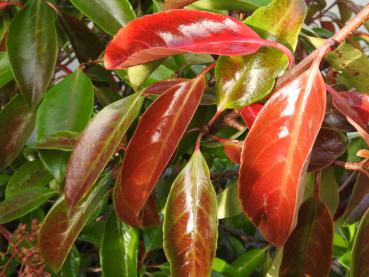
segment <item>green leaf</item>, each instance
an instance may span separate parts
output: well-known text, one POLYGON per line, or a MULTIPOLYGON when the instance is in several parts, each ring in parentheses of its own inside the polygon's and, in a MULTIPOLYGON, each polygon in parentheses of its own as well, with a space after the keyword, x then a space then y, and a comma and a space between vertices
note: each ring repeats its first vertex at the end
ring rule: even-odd
POLYGON ((83 227, 84 227, 90 216, 94 211, 95 208, 104 197, 108 190, 110 183, 110 179, 109 175, 104 175, 93 189, 84 200, 80 202, 78 206, 70 213, 68 213, 68 207, 64 197, 63 197, 56 202, 47 215, 43 223, 39 238, 39 245, 41 253, 47 265, 55 272, 59 271, 68 255, 69 252, 83 227))
POLYGON ((56 61, 57 51, 57 39, 53 13, 44 0, 34 0, 28 5, 16 14, 9 28, 9 32, 7 38, 7 47, 10 61, 15 79, 20 89, 22 95, 30 106, 34 108, 38 105, 50 82, 54 74, 54 69, 56 61))
POLYGON ((36 209, 40 206, 50 198, 56 194, 56 192, 48 188, 42 187, 30 187, 32 188, 23 189, 23 191, 15 194, 0 203, 0 225, 14 220, 21 217, 30 212, 36 209))
MULTIPOLYGON (((258 52, 251 55, 230 57, 220 57, 216 65, 215 74, 217 82, 217 100, 218 110, 223 110, 229 108, 240 108, 251 104, 263 98, 270 93, 274 86, 275 82, 275 78, 281 76, 287 67, 288 63, 287 57, 276 49, 268 48, 261 48, 258 52)), ((298 36, 306 14, 306 5, 304 0, 274 0, 270 5, 260 8, 252 15, 246 19, 245 23, 252 27, 264 38, 269 39, 273 39, 288 45, 293 49, 296 47, 298 36)))
POLYGON ((0 52, 0 88, 4 86, 13 79, 13 75, 12 73, 10 64, 7 52, 0 52))
POLYGON ((200 0, 189 6, 191 7, 199 9, 210 10, 232 10, 247 11, 254 10, 260 7, 268 5, 271 1, 272 0, 234 0, 230 1, 218 0, 200 0))
POLYGON ((139 92, 130 96, 124 98, 107 106, 96 115, 85 130, 82 133, 76 144, 70 159, 68 166, 66 177, 65 189, 64 189, 67 201, 73 206, 81 199, 94 183, 116 150, 126 132, 138 115, 144 99, 139 92))
POLYGON ((64 131, 80 132, 88 123, 92 113, 93 108, 94 92, 93 86, 91 80, 80 70, 78 70, 73 73, 51 88, 47 93, 37 111, 36 130, 36 142, 40 143, 59 132, 64 131))
POLYGON ((137 231, 133 228, 119 221, 114 211, 113 210, 106 223, 100 254, 100 261, 101 263, 103 276, 109 277, 110 276, 137 276, 137 257, 139 237, 137 231))
POLYGON ((16 157, 22 149, 26 142, 28 138, 31 134, 34 127, 35 121, 35 114, 29 110, 28 106, 20 95, 17 95, 10 101, 0 113, 0 169, 1 169, 11 164, 11 163, 16 157))
POLYGON ((63 181, 68 161, 70 157, 70 153, 68 152, 56 150, 41 150, 39 151, 41 160, 43 163, 46 169, 53 175, 56 180, 60 183, 63 181))
POLYGON ((225 261, 221 259, 216 257, 214 260, 212 267, 212 270, 216 272, 222 273, 227 276, 232 277, 241 277, 233 266, 229 264, 225 261))
POLYGON ((237 182, 234 182, 227 188, 224 191, 217 195, 218 219, 221 219, 230 217, 238 215, 242 213, 242 209, 238 198, 238 191, 237 182))
POLYGON ((168 197, 165 213, 163 228, 164 232, 164 249, 167 257, 170 263, 172 276, 192 276, 205 277, 210 275, 212 265, 215 255, 217 239, 216 195, 212 184, 210 180, 210 173, 205 160, 200 152, 196 150, 192 157, 180 174, 177 177, 172 185, 170 193, 168 197))
POLYGON ((240 276, 244 277, 248 276, 262 263, 266 256, 266 249, 264 248, 262 249, 253 249, 248 251, 244 254, 237 258, 232 264, 232 265, 237 271, 239 275, 240 276))
POLYGON ((143 231, 143 235, 145 250, 146 252, 164 248, 163 247, 163 231, 161 225, 160 227, 156 227, 146 228, 143 231))
POLYGON ((351 277, 363 277, 368 276, 369 272, 368 262, 369 258, 369 246, 368 248, 369 242, 369 208, 365 213, 361 221, 354 241, 352 253, 351 272, 351 277))
POLYGON ((326 60, 337 70, 341 73, 343 78, 352 86, 361 92, 365 92, 369 93, 369 58, 362 52, 356 48, 347 43, 343 43, 333 51, 326 56, 326 60))
POLYGON ((62 268, 60 273, 60 277, 79 277, 80 275, 80 263, 81 261, 79 253, 77 249, 77 248, 74 247, 70 252, 62 268))
POLYGON ((129 1, 127 0, 91 0, 87 1, 83 0, 71 0, 72 4, 91 20, 97 24, 102 30, 112 36, 116 34, 120 28, 135 18, 135 14, 129 1))
POLYGON ((5 197, 7 199, 19 193, 21 194, 25 190, 29 188, 35 187, 39 187, 47 185, 53 178, 51 174, 46 170, 41 161, 37 160, 35 161, 27 162, 18 169, 12 176, 6 188, 5 197))

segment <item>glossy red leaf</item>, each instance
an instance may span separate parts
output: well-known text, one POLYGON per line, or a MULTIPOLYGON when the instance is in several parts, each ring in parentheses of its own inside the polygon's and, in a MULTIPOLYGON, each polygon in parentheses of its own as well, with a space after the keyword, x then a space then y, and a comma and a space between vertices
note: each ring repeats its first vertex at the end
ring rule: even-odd
POLYGON ((360 134, 366 143, 369 145, 369 95, 367 94, 356 92, 338 92, 331 88, 327 87, 328 91, 332 97, 332 101, 334 106, 338 109, 355 128, 360 134))
POLYGON ((143 115, 125 153, 121 174, 120 182, 117 182, 114 195, 114 202, 117 213, 121 219, 131 225, 136 226, 141 212, 155 185, 173 154, 179 142, 192 118, 201 99, 204 90, 205 82, 204 74, 200 74, 197 78, 184 82, 169 89, 156 100, 146 111, 143 115))
POLYGON ((256 103, 245 107, 240 110, 241 115, 247 126, 250 129, 255 121, 258 114, 261 110, 263 107, 263 105, 261 104, 256 103))
POLYGON ((212 263, 215 256, 217 239, 217 208, 216 195, 212 184, 210 180, 210 172, 205 160, 199 151, 195 151, 192 157, 188 163, 172 184, 171 190, 166 204, 165 217, 163 228, 164 234, 164 249, 167 257, 170 263, 171 272, 171 276, 184 277, 208 277, 211 273, 212 263))
POLYGON ((237 164, 240 164, 241 159, 241 155, 243 143, 242 141, 238 142, 234 142, 230 141, 224 143, 224 152, 229 159, 233 162, 237 164))
POLYGON ((314 196, 304 202, 301 207, 299 213, 297 226, 284 246, 282 262, 280 268, 279 277, 291 276, 303 276, 326 277, 329 273, 331 265, 333 242, 333 221, 329 211, 325 204, 318 198, 314 196))
POLYGON ((106 49, 105 58, 105 66, 109 69, 113 69, 126 68, 151 61, 160 59, 169 56, 188 52, 200 54, 237 55, 245 55, 255 52, 262 46, 270 46, 278 49, 286 54, 290 60, 290 64, 293 64, 293 56, 289 50, 284 46, 272 41, 262 39, 249 27, 243 23, 227 16, 202 11, 190 10, 172 10, 145 16, 132 21, 122 28, 109 44, 106 49))
POLYGON ((259 114, 244 142, 241 161, 239 184, 239 198, 245 213, 259 229, 268 241, 275 245, 282 245, 294 228, 298 205, 303 187, 299 186, 300 178, 304 171, 304 165, 309 155, 322 123, 326 104, 326 94, 324 81, 317 66, 314 66, 278 90, 270 99, 259 114))
POLYGON ((369 266, 368 268, 369 260, 369 246, 368 248, 369 242, 369 208, 363 217, 361 221, 357 232, 355 238, 353 246, 352 255, 351 273, 350 276, 355 277, 364 277, 368 276, 369 272, 369 266))
POLYGON ((188 79, 182 78, 174 78, 176 79, 172 79, 160 81, 153 84, 145 89, 143 93, 144 96, 149 95, 159 95, 163 94, 166 90, 171 88, 174 86, 186 81, 188 81, 188 79))
POLYGON ((347 145, 347 141, 346 136, 339 132, 331 129, 326 128, 322 128, 319 133, 314 145, 311 155, 308 170, 311 171, 319 171, 329 166, 340 156, 345 152, 347 145))

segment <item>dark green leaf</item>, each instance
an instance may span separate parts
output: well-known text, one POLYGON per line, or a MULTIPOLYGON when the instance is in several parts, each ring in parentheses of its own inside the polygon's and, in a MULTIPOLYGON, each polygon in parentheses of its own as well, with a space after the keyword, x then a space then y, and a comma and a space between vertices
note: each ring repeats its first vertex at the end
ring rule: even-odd
POLYGON ((31 134, 35 123, 35 115, 29 110, 28 106, 20 95, 17 95, 10 101, 0 113, 0 169, 5 167, 11 164, 11 163, 19 153, 22 149, 28 138, 31 134))
POLYGON ((0 88, 7 84, 7 83, 13 79, 13 75, 11 69, 7 52, 0 52, 0 88))
POLYGON ((28 188, 44 186, 48 184, 53 178, 51 174, 46 170, 41 161, 37 160, 35 161, 27 162, 18 169, 12 176, 6 188, 5 196, 7 200, 8 199, 18 193, 22 194, 24 190, 27 190, 28 188))
POLYGON ((239 276, 245 277, 250 275, 256 268, 256 267, 260 265, 265 258, 266 256, 266 250, 265 248, 263 249, 253 249, 248 251, 244 254, 237 258, 232 264, 232 265, 236 270, 238 272, 239 276))
POLYGON ((36 141, 41 142, 49 137, 54 135, 59 132, 64 131, 68 131, 79 132, 86 126, 92 114, 94 91, 91 80, 80 70, 78 70, 73 73, 51 88, 45 96, 37 112, 36 129, 36 141))
POLYGON ((104 276, 137 276, 137 257, 139 237, 137 231, 133 228, 119 221, 113 210, 106 223, 100 254, 100 260, 102 268, 102 272, 104 276))
POLYGON ((36 209, 50 198, 56 194, 56 192, 48 188, 42 187, 31 187, 13 195, 0 203, 0 224, 4 224, 20 217, 36 209))
POLYGON ((40 232, 39 241, 39 245, 41 253, 46 263, 53 271, 58 272, 62 266, 69 252, 83 227, 84 227, 90 216, 94 211, 95 208, 104 197, 107 192, 110 182, 110 177, 105 174, 98 183, 85 199, 75 208, 73 212, 69 213, 67 204, 63 197, 52 207, 45 219, 40 232))
POLYGON ((151 251, 163 248, 163 231, 161 225, 160 227, 156 227, 146 228, 143 230, 143 234, 145 249, 146 252, 151 251))
POLYGON ((53 13, 44 0, 33 0, 29 5, 16 14, 9 28, 9 32, 7 38, 7 46, 10 62, 13 70, 14 76, 23 96, 29 105, 34 108, 38 105, 50 82, 53 76, 57 53, 57 43, 56 32, 53 13))
POLYGON ((135 14, 128 0, 91 0, 87 1, 83 0, 71 0, 71 3, 94 22, 105 32, 113 36, 123 26, 135 18, 135 14))
MULTIPOLYGON (((275 78, 280 77, 287 67, 288 63, 287 57, 276 49, 268 48, 262 48, 256 53, 247 56, 225 57, 219 57, 217 64, 215 74, 218 82, 217 87, 217 100, 218 110, 223 110, 229 108, 240 108, 251 104, 263 98, 268 95, 274 86, 275 78)), ((247 18, 245 22, 262 36, 267 39, 275 39, 280 42, 287 44, 295 50, 297 39, 306 14, 306 5, 304 0, 276 0, 266 7, 259 8, 253 15, 247 18)))
POLYGON ((56 180, 60 183, 62 182, 64 178, 67 165, 70 155, 70 153, 68 152, 56 150, 40 150, 40 156, 41 160, 48 171, 53 175, 56 180))

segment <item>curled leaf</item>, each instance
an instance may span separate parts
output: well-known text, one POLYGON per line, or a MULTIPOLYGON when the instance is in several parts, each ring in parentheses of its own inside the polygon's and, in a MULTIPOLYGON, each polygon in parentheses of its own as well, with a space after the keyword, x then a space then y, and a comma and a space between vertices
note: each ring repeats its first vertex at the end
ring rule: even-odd
POLYGON ((217 208, 215 191, 210 180, 210 173, 205 160, 199 151, 195 151, 192 157, 188 163, 172 184, 171 190, 166 205, 164 225, 164 247, 166 255, 170 263, 172 276, 185 277, 189 276, 204 277, 210 276, 213 260, 215 256, 217 237, 217 208))

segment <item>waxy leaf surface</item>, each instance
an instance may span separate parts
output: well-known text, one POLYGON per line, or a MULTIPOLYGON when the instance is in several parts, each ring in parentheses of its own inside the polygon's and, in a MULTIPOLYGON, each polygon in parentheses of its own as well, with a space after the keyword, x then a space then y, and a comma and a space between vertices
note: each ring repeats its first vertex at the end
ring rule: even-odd
POLYGON ((54 69, 56 61, 57 51, 57 39, 53 13, 44 0, 35 0, 15 15, 9 28, 9 32, 7 38, 7 47, 10 61, 13 71, 15 79, 20 89, 22 95, 30 106, 34 108, 38 105, 50 82, 54 74, 54 69))
POLYGON ((188 79, 180 78, 174 78, 176 79, 172 79, 160 81, 153 84, 146 88, 144 92, 143 91, 143 95, 159 95, 163 94, 166 90, 172 87, 185 81, 188 81, 188 79))
POLYGON ((91 0, 87 1, 83 0, 70 0, 71 3, 91 20, 97 24, 102 30, 112 36, 116 34, 120 28, 135 18, 135 14, 129 1, 130 0, 91 0))
POLYGON ((22 149, 28 138, 31 134, 34 127, 35 121, 35 114, 30 111, 28 106, 20 95, 17 95, 8 103, 0 113, 0 168, 3 168, 11 164, 11 163, 22 149))
POLYGON ((143 100, 139 93, 136 93, 111 104, 107 106, 96 115, 84 130, 80 136, 69 161, 67 170, 64 190, 67 201, 73 207, 79 201, 95 182, 113 154, 116 150, 121 142, 123 137, 128 129, 139 113, 143 100))
MULTIPOLYGON (((105 66, 109 69, 113 69, 126 68, 151 61, 156 60, 172 55, 188 52, 202 54, 234 55, 247 54, 257 51, 262 46, 268 46, 278 47, 275 43, 261 39, 253 30, 245 25, 241 22, 227 16, 200 11, 190 10, 171 10, 165 12, 149 15, 136 19, 120 30, 107 47, 105 57, 105 66)), ((289 54, 287 49, 286 53, 289 54)))
POLYGON ((237 182, 232 182, 224 191, 217 195, 217 215, 218 219, 221 219, 230 217, 238 215, 242 213, 242 211, 239 200, 238 199, 238 191, 237 182))
POLYGON ((355 92, 337 92, 332 89, 328 90, 332 97, 332 101, 334 106, 345 116, 349 123, 351 123, 360 134, 366 143, 369 145, 369 95, 367 94, 355 92))
POLYGON ((310 161, 308 169, 310 171, 319 171, 329 166, 340 156, 345 152, 347 144, 346 136, 339 132, 331 129, 326 128, 322 128, 319 133, 314 145, 313 149, 311 153, 310 161))
POLYGON ((95 212, 96 207, 104 197, 108 189, 109 185, 110 177, 105 175, 101 179, 85 199, 76 207, 74 211, 69 213, 67 203, 63 197, 58 201, 54 205, 49 212, 44 221, 40 232, 39 241, 39 245, 42 256, 47 265, 55 272, 59 271, 68 255, 69 252, 80 232, 88 220, 91 214, 95 212))
POLYGON ((170 193, 167 200, 163 230, 164 230, 164 247, 166 255, 170 263, 172 276, 185 277, 205 277, 210 276, 212 264, 215 255, 217 239, 217 208, 215 191, 210 180, 210 173, 205 160, 200 152, 196 150, 192 157, 180 174, 177 177, 172 185, 170 193))
POLYGON ((137 230, 120 222, 113 211, 109 217, 105 225, 100 252, 100 259, 102 270, 104 276, 137 276, 137 259, 139 236, 137 230))
MULTIPOLYGON (((218 109, 221 110, 228 108, 240 108, 253 103, 263 98, 271 92, 275 83, 275 78, 280 77, 287 67, 288 61, 286 57, 280 51, 270 48, 262 48, 258 52, 251 55, 235 57, 219 57, 216 68, 217 90, 217 101, 218 109)), ((291 49, 295 49, 297 43, 297 39, 305 17, 306 11, 306 5, 304 0, 276 0, 266 7, 261 7, 245 20, 245 23, 256 30, 263 38, 276 40, 282 43, 289 45, 291 49)))
POLYGON ((280 276, 304 276, 327 277, 329 273, 331 265, 333 242, 333 222, 329 211, 323 202, 316 197, 314 195, 302 204, 299 213, 297 226, 284 246, 282 262, 280 268, 280 276))
POLYGON ((45 96, 37 111, 36 130, 36 142, 42 143, 44 141, 58 133, 65 131, 79 132, 86 126, 90 119, 93 109, 94 89, 91 81, 81 70, 77 70, 50 89, 45 96))
POLYGON ((326 102, 325 85, 322 77, 317 67, 312 67, 277 91, 270 99, 261 111, 245 140, 242 152, 239 183, 239 196, 243 209, 246 214, 260 230, 268 241, 275 245, 282 245, 287 239, 294 227, 301 192, 303 188, 299 185, 300 177, 303 173, 303 168, 313 146, 323 120, 326 102))
POLYGON ((355 238, 352 252, 351 267, 351 275, 349 276, 356 277, 366 277, 369 273, 369 269, 368 265, 369 261, 369 210, 367 210, 361 221, 355 238))
POLYGON ((245 107, 240 110, 241 115, 248 128, 250 129, 255 121, 257 116, 263 107, 263 105, 256 103, 245 107))
POLYGON ((145 111, 129 144, 125 153, 120 179, 117 183, 114 194, 114 202, 117 213, 123 221, 135 226, 139 225, 137 219, 159 178, 173 154, 177 146, 192 118, 200 101, 204 90, 205 82, 204 76, 202 74, 195 79, 184 82, 169 89, 162 95, 145 111))
POLYGON ((10 64, 7 52, 0 52, 0 88, 4 86, 8 83, 13 79, 13 75, 12 73, 10 64))

